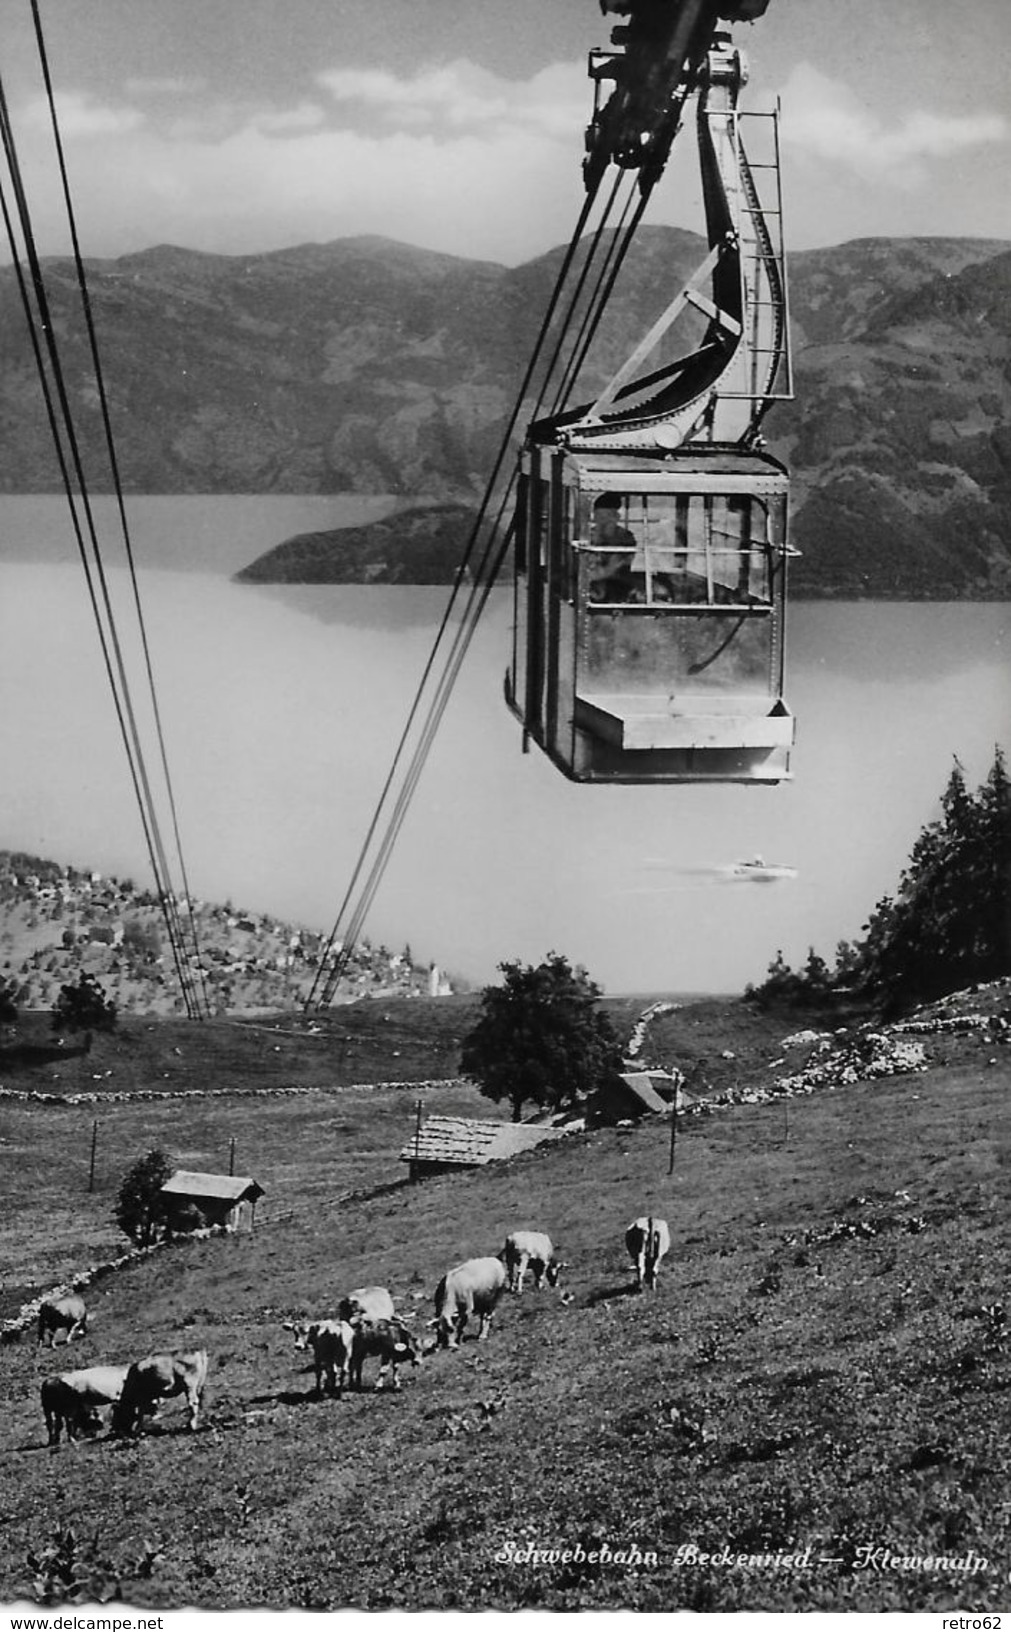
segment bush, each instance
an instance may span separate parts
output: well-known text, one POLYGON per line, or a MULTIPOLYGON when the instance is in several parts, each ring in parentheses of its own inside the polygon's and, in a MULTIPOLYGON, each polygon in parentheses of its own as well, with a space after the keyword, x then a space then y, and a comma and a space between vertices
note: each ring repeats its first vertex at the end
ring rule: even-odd
POLYGON ((116 1025, 116 1006, 107 997, 101 985, 94 976, 82 971, 76 985, 63 985, 52 1011, 52 1026, 55 1031, 98 1030, 111 1031, 116 1025))
POLYGON ((121 1183, 115 1210, 116 1223, 137 1246, 150 1246, 164 1234, 168 1213, 166 1202, 160 1190, 176 1169, 172 1161, 163 1151, 152 1150, 132 1166, 121 1183))

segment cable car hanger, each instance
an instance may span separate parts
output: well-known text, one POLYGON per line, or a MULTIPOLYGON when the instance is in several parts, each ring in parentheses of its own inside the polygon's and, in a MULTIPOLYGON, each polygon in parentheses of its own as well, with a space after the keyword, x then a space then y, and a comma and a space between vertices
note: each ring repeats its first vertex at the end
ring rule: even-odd
POLYGON ((773 401, 792 395, 779 166, 778 113, 745 115, 737 107, 748 69, 723 24, 763 14, 767 0, 731 5, 701 0, 604 0, 603 7, 630 19, 611 35, 616 51, 590 53, 595 98, 583 174, 594 188, 609 163, 638 174, 639 189, 647 198, 663 169, 689 96, 694 94, 708 251, 695 276, 677 292, 611 378, 581 407, 562 405, 530 423, 520 461, 515 524, 513 654, 506 680, 506 699, 523 724, 525 748, 532 741, 571 779, 592 782, 776 782, 787 779, 795 726, 783 696, 787 559, 788 472, 764 451, 761 422, 773 401), (682 354, 669 361, 655 356, 675 322, 688 316, 705 325, 682 354), (745 121, 750 145, 757 131, 757 158, 745 151, 745 121))

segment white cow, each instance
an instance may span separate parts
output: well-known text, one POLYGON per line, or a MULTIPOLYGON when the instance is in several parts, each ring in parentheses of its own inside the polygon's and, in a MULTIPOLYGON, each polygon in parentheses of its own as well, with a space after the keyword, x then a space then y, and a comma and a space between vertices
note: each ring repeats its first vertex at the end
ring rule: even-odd
POLYGON ((532 1270, 535 1289, 540 1289, 546 1280, 549 1286, 556 1287, 561 1268, 565 1266, 555 1258, 554 1250, 550 1237, 545 1233, 522 1230, 511 1232, 507 1237, 501 1256, 506 1266, 510 1291, 521 1295, 528 1266, 532 1270))
POLYGON ((351 1323, 357 1319, 362 1318, 373 1321, 393 1319, 395 1314, 392 1296, 386 1288, 381 1286, 367 1286, 352 1290, 338 1304, 337 1319, 351 1323))
POLYGON ((87 1310, 83 1299, 74 1293, 45 1300, 40 1306, 37 1331, 37 1342, 54 1348, 57 1332, 63 1331, 68 1345, 76 1336, 85 1337, 87 1329, 87 1310))
POLYGON ((625 1244, 635 1267, 637 1289, 642 1290, 643 1286, 651 1290, 655 1289, 660 1262, 670 1249, 670 1237, 668 1223, 663 1219, 650 1215, 637 1218, 627 1229, 625 1235, 625 1244))
POLYGON ((81 1432, 94 1432, 101 1424, 100 1411, 120 1400, 128 1370, 127 1366, 97 1366, 69 1372, 45 1379, 41 1385, 40 1394, 50 1446, 59 1445, 61 1429, 65 1427, 68 1443, 72 1443, 81 1432))
POLYGON ((478 1339, 486 1337, 495 1308, 507 1282, 505 1266, 497 1256, 469 1260, 453 1268, 441 1279, 435 1294, 435 1319, 429 1324, 437 1328, 436 1345, 455 1348, 470 1316, 477 1313, 480 1321, 478 1339))
POLYGON ((159 1400, 185 1393, 189 1412, 189 1428, 196 1430, 202 1395, 207 1379, 209 1364, 207 1352, 202 1350, 176 1354, 161 1353, 149 1355, 129 1367, 124 1383, 121 1397, 112 1410, 112 1427, 118 1433, 138 1433, 144 1415, 153 1415, 159 1400))

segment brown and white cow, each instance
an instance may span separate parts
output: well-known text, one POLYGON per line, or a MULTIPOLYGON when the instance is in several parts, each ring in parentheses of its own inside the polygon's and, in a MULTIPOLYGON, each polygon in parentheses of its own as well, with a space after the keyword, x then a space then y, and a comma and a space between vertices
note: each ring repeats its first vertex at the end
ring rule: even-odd
POLYGON ((362 1384, 362 1368, 366 1358, 379 1356, 380 1364, 376 1388, 381 1390, 388 1370, 392 1375, 392 1388, 400 1389, 398 1366, 405 1363, 417 1366, 423 1361, 420 1346, 414 1335, 403 1322, 389 1319, 373 1320, 359 1319, 350 1329, 352 1333, 350 1353, 349 1378, 351 1387, 360 1391, 362 1384))
POLYGON ((436 1345, 455 1348, 470 1317, 476 1314, 480 1319, 478 1339, 486 1337, 498 1301, 507 1284, 506 1268, 498 1256, 467 1260, 442 1276, 435 1294, 435 1319, 429 1324, 436 1327, 436 1345))
POLYGON ((85 1337, 87 1329, 87 1310, 83 1299, 74 1293, 47 1299, 40 1305, 37 1330, 37 1342, 54 1348, 57 1334, 61 1331, 65 1333, 65 1340, 68 1344, 76 1337, 85 1337))
POLYGON ((326 1378, 326 1389, 331 1394, 341 1392, 348 1378, 354 1329, 349 1322, 342 1320, 318 1320, 311 1322, 284 1322, 284 1328, 293 1332, 296 1350, 312 1350, 315 1372, 315 1390, 317 1398, 322 1396, 324 1374, 326 1378))
POLYGON ((43 1380, 40 1395, 50 1446, 59 1445, 61 1430, 65 1427, 67 1440, 70 1444, 82 1433, 94 1432, 101 1427, 101 1409, 117 1403, 121 1396, 128 1370, 127 1366, 98 1366, 64 1373, 43 1380))
POLYGON ((202 1350, 183 1353, 160 1353, 147 1356, 131 1365, 127 1372, 120 1399, 113 1409, 112 1424, 114 1431, 124 1434, 139 1433, 143 1415, 153 1415, 159 1400, 185 1394, 189 1412, 189 1428, 194 1431, 197 1426, 202 1396, 206 1384, 209 1365, 207 1352, 202 1350))
POLYGON ((655 1289, 660 1262, 670 1249, 670 1237, 668 1224, 664 1219, 645 1214, 631 1223, 625 1233, 626 1248, 635 1267, 637 1289, 655 1289))
POLYGON ((548 1286, 557 1286, 560 1271, 565 1266, 556 1257, 551 1239, 546 1233, 522 1230, 511 1232, 507 1237, 501 1256, 506 1266, 509 1290, 521 1295, 528 1266, 532 1270, 535 1289, 541 1289, 546 1279, 548 1286))

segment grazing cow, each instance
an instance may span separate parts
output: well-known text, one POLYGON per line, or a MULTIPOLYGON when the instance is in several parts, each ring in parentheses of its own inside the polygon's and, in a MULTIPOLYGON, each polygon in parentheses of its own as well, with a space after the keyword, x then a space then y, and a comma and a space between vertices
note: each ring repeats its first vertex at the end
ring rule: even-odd
POLYGON ((429 1324, 437 1328, 436 1345, 455 1348, 470 1316, 476 1313, 480 1319, 478 1338, 484 1338, 487 1334, 496 1305, 506 1285, 506 1270, 501 1260, 496 1257, 469 1260, 447 1272, 439 1283, 435 1296, 436 1318, 429 1324))
POLYGON ((342 1320, 284 1323, 285 1329, 293 1331, 296 1349, 312 1349, 314 1359, 316 1396, 321 1398, 323 1391, 322 1380, 325 1372, 327 1390, 331 1394, 342 1391, 348 1376, 354 1328, 346 1321, 342 1320))
POLYGON ((84 1337, 87 1329, 87 1311, 83 1299, 73 1294, 45 1300, 40 1307, 38 1319, 37 1340, 38 1344, 45 1344, 48 1337, 48 1347, 54 1347, 57 1333, 64 1330, 66 1337, 65 1342, 70 1343, 77 1336, 84 1337))
POLYGON ((401 1321, 387 1319, 373 1320, 361 1319, 354 1324, 351 1342, 349 1375, 351 1387, 360 1391, 362 1384, 362 1366, 367 1357, 378 1356, 381 1361, 376 1388, 381 1390, 388 1369, 392 1371, 392 1388, 399 1389, 398 1365, 406 1363, 416 1366, 421 1363, 422 1357, 417 1339, 401 1321))
POLYGON ((138 1433, 144 1415, 152 1414, 159 1400, 185 1393, 189 1414, 189 1426, 192 1432, 197 1426, 202 1395, 206 1383, 209 1361, 205 1350, 176 1354, 152 1354, 132 1364, 127 1373, 120 1399, 113 1409, 112 1424, 114 1430, 121 1434, 138 1433))
POLYGON ((363 1318, 371 1321, 392 1320, 395 1315, 393 1300, 388 1290, 380 1286, 369 1286, 355 1289, 342 1299, 338 1305, 337 1318, 342 1321, 353 1323, 356 1319, 363 1318))
POLYGON ((655 1288, 660 1262, 670 1249, 670 1238, 668 1225, 665 1220, 651 1216, 640 1216, 627 1228, 625 1235, 626 1247, 635 1267, 637 1289, 642 1290, 643 1286, 651 1290, 655 1288))
POLYGON ((40 1394, 50 1446, 59 1445, 61 1429, 65 1427, 68 1443, 72 1443, 81 1432, 94 1432, 101 1424, 100 1412, 104 1407, 115 1404, 121 1397, 128 1368, 124 1366, 97 1366, 69 1372, 45 1379, 41 1385, 40 1394))
POLYGON ((531 1231, 514 1231, 508 1235, 501 1255, 506 1267, 510 1291, 521 1295, 527 1267, 532 1269, 535 1289, 540 1289, 546 1279, 549 1286, 556 1287, 563 1264, 555 1258, 553 1245, 548 1234, 531 1231))

